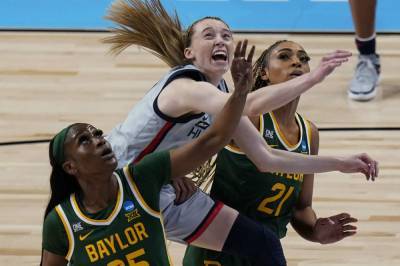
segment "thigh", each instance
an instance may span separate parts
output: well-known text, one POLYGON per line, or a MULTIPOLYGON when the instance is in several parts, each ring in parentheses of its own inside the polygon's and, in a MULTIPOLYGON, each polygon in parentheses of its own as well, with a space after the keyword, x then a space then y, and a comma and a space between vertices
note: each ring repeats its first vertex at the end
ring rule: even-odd
POLYGON ((188 200, 181 204, 177 205, 174 204, 175 194, 173 187, 171 185, 167 185, 162 188, 160 196, 160 206, 163 217, 165 231, 168 239, 174 241, 193 245, 219 251, 221 250, 229 233, 232 226, 238 215, 237 211, 227 206, 220 202, 216 202, 199 189, 188 200))

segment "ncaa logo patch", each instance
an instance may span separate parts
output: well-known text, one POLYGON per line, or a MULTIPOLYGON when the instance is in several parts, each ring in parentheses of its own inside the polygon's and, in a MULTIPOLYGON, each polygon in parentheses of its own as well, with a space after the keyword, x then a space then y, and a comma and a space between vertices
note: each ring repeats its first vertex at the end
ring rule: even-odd
POLYGON ((126 201, 123 203, 123 207, 126 212, 129 212, 133 210, 134 208, 135 207, 133 202, 131 201, 126 201))

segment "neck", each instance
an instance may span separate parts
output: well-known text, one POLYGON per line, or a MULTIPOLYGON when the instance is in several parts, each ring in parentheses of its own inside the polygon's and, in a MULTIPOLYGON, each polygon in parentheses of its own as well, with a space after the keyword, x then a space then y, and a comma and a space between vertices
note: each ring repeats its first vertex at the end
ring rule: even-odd
POLYGON ((83 182, 79 182, 82 190, 82 196, 81 201, 86 211, 90 213, 94 213, 99 211, 105 208, 116 201, 119 188, 117 179, 113 173, 110 177, 105 179, 95 178, 92 177, 79 180, 86 180, 83 182))
POLYGON ((278 123, 281 128, 290 129, 296 129, 298 126, 295 118, 295 114, 298 106, 299 98, 296 98, 296 99, 289 103, 273 111, 273 112, 278 123))
POLYGON ((209 71, 205 70, 202 68, 194 64, 202 73, 202 74, 206 76, 208 82, 214 85, 214 86, 218 86, 218 85, 223 78, 223 74, 209 71))

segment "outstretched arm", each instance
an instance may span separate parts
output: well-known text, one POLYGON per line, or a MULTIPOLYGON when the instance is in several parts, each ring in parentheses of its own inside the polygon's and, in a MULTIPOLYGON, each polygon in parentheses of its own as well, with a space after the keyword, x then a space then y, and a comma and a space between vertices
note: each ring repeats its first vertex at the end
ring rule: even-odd
MULTIPOLYGON (((309 89, 316 84, 319 83, 336 68, 348 60, 351 53, 339 50, 324 57, 318 67, 309 73, 285 82, 261 88, 253 92, 249 93, 243 112, 244 115, 253 116, 270 112, 290 102, 309 89)), ((216 89, 215 86, 207 82, 197 82, 193 80, 181 78, 173 81, 163 90, 158 99, 158 104, 161 111, 168 115, 175 117, 191 112, 205 112, 213 114, 217 114, 222 108, 229 97, 229 94, 224 93, 216 89)))
MULTIPOLYGON (((354 235, 357 228, 352 223, 357 222, 357 220, 346 213, 342 213, 337 215, 326 218, 317 218, 312 206, 314 175, 305 175, 302 186, 302 190, 294 210, 294 214, 291 223, 296 232, 305 239, 310 241, 325 244, 337 242, 346 237, 354 235)), ((311 123, 312 138, 311 141, 311 154, 316 155, 318 154, 319 144, 319 135, 317 127, 311 123)))
POLYGON ((233 93, 211 127, 199 138, 181 147, 171 151, 170 155, 171 159, 171 178, 180 177, 189 173, 224 147, 230 140, 241 117, 246 100, 247 94, 251 87, 252 81, 252 72, 251 74, 252 59, 254 52, 254 45, 246 59, 244 58, 246 51, 246 47, 239 42, 236 48, 234 61, 232 67, 238 71, 234 78, 236 90, 233 93))
POLYGON ((366 154, 360 154, 346 157, 328 156, 306 155, 273 149, 268 146, 247 117, 242 117, 236 130, 234 136, 235 143, 244 151, 249 158, 258 168, 262 172, 278 172, 301 173, 308 174, 335 171, 340 171, 346 173, 355 173, 359 172, 364 174, 369 181, 371 177, 373 181, 378 173, 377 162, 373 160, 366 154))

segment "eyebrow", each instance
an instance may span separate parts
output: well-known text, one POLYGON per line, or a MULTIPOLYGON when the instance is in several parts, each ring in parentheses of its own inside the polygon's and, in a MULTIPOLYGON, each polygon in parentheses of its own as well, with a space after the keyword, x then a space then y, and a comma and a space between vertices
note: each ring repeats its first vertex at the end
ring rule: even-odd
POLYGON ((202 33, 208 30, 212 30, 214 28, 210 27, 208 27, 204 29, 203 28, 202 33))
MULTIPOLYGON (((208 30, 214 30, 213 27, 208 27, 204 29, 203 28, 202 33, 208 30)), ((231 34, 232 34, 232 31, 228 29, 225 28, 221 30, 224 32, 227 32, 231 34)))
MULTIPOLYGON (((292 49, 288 48, 283 48, 279 50, 278 51, 278 52, 285 51, 291 51, 289 52, 294 51, 292 49)), ((306 51, 304 50, 299 50, 296 52, 301 53, 306 53, 306 51)))
POLYGON ((90 126, 85 128, 84 129, 80 130, 73 135, 72 138, 77 139, 79 139, 80 136, 86 132, 90 132, 88 133, 92 134, 92 131, 95 132, 98 130, 100 130, 92 126, 90 126))

